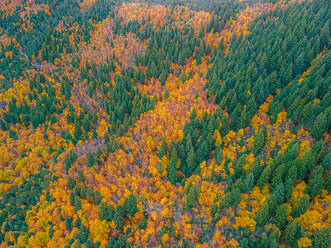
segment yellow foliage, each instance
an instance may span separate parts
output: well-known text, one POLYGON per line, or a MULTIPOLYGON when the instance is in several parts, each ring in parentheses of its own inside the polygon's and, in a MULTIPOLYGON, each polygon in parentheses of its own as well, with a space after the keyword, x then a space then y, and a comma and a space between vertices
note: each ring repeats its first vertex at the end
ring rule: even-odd
POLYGON ((298 245, 299 248, 307 248, 312 246, 312 242, 310 238, 306 237, 303 237, 301 238, 297 241, 298 245))
POLYGON ((314 232, 322 228, 321 223, 322 225, 323 219, 323 215, 319 212, 316 210, 307 210, 307 212, 299 217, 298 220, 304 229, 309 231, 314 232))
POLYGON ((39 247, 44 247, 46 244, 48 239, 48 235, 47 232, 38 232, 37 234, 36 232, 35 239, 35 244, 39 247))
POLYGON ((108 239, 108 235, 110 230, 109 226, 105 220, 102 221, 98 219, 94 219, 90 225, 90 233, 94 243, 98 242, 99 241, 101 242, 106 240, 108 239))
POLYGON ((300 148, 299 153, 300 158, 302 157, 304 153, 311 149, 311 142, 307 139, 303 140, 300 144, 300 148))
POLYGON ((234 248, 240 247, 238 241, 234 238, 232 238, 228 243, 227 241, 227 245, 234 248))
POLYGON ((29 239, 27 234, 25 235, 20 235, 17 240, 17 245, 20 247, 25 247, 28 242, 28 238, 29 239))
POLYGON ((167 233, 163 234, 162 239, 161 238, 162 243, 167 243, 165 242, 169 241, 169 235, 170 234, 167 233))
POLYGON ((161 216, 165 218, 168 217, 169 213, 169 211, 168 207, 164 207, 164 208, 161 213, 161 216))
POLYGON ((301 182, 296 185, 294 190, 292 194, 292 198, 293 200, 298 199, 299 199, 305 195, 308 197, 309 197, 308 195, 304 193, 305 189, 306 189, 306 185, 304 181, 301 182))
POLYGON ((236 223, 232 226, 235 227, 237 229, 240 227, 245 228, 249 228, 252 233, 253 231, 254 233, 256 224, 255 220, 247 215, 243 215, 245 216, 241 216, 235 217, 236 223))
POLYGON ((213 137, 215 141, 215 146, 218 146, 222 144, 222 138, 220 133, 219 130, 215 130, 214 133, 213 137))

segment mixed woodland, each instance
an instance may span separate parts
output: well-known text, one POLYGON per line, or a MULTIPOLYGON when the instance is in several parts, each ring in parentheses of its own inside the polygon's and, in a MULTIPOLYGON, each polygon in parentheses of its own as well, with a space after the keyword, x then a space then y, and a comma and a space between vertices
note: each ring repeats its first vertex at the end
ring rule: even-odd
POLYGON ((137 247, 214 247, 268 248, 272 247, 327 248, 331 246, 331 82, 330 1, 326 0, 163 0, 130 1, 109 0, 0 0, 0 247, 124 248, 137 247))

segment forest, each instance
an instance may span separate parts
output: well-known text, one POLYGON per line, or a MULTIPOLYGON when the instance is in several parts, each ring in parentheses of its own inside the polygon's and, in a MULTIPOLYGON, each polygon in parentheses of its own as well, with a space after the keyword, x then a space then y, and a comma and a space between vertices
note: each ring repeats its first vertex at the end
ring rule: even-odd
POLYGON ((0 248, 13 247, 109 248, 155 247, 160 248, 228 248, 232 247, 253 248, 327 248, 331 246, 331 51, 331 6, 328 0, 63 0, 0 0, 0 248))

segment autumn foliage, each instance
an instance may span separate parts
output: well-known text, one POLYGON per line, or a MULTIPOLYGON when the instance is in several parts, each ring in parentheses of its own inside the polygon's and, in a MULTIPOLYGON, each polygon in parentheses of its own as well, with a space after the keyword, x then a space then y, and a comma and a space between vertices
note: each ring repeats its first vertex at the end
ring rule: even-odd
POLYGON ((207 1, 197 8, 194 2, 164 5, 141 1, 130 3, 107 0, 62 1, 4 0, 0 5, 0 247, 279 247, 328 247, 330 243, 330 136, 328 131, 330 114, 329 69, 329 31, 326 1, 249 1, 220 1, 219 6, 207 1), (272 33, 282 33, 284 41, 265 40, 272 33), (266 51, 266 47, 274 53, 290 56, 278 61, 266 51), (312 16, 316 32, 304 20, 306 15, 312 16), (303 28, 296 26, 294 19, 296 14, 303 28))

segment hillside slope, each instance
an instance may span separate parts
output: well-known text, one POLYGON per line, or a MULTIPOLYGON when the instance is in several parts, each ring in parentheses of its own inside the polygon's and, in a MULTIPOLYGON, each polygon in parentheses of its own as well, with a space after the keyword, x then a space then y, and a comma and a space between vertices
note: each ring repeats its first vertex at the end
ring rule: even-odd
POLYGON ((3 0, 0 6, 0 247, 317 247, 329 247, 331 238, 331 154, 329 129, 331 125, 330 24, 330 5, 328 0, 294 1, 290 0, 150 1, 123 2, 118 0, 3 0))

